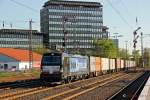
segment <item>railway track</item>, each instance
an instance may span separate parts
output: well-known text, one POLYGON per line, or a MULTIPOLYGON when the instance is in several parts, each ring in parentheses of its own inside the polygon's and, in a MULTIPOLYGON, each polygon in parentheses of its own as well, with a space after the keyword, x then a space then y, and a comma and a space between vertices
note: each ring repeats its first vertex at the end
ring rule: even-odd
POLYGON ((119 77, 117 76, 112 77, 108 79, 105 79, 101 81, 102 80, 89 84, 88 84, 83 87, 77 87, 73 89, 71 89, 62 93, 51 96, 43 99, 41 100, 69 100, 82 94, 86 93, 95 89, 111 82, 117 80, 121 78, 129 76, 126 74, 119 77))
POLYGON ((150 72, 148 71, 147 71, 140 77, 139 77, 133 81, 131 82, 125 87, 118 92, 113 95, 109 98, 107 99, 110 100, 137 100, 142 90, 150 75, 150 72))
MULTIPOLYGON (((129 72, 129 74, 123 73, 113 73, 115 74, 110 74, 97 77, 91 78, 90 79, 82 80, 74 82, 67 84, 60 85, 56 86, 48 87, 42 86, 30 88, 25 88, 8 93, 4 94, 0 94, 0 99, 5 100, 49 100, 53 99, 51 100, 65 99, 63 100, 74 99, 83 100, 82 96, 86 97, 91 96, 87 94, 99 88, 103 88, 101 89, 103 92, 104 87, 106 88, 107 86, 105 85, 110 84, 116 84, 115 81, 117 82, 117 83, 122 82, 118 80, 122 80, 120 79, 124 80, 125 78, 128 79, 129 77, 129 76, 133 78, 128 80, 132 80, 141 75, 141 73, 136 73, 138 75, 134 75, 135 73, 132 76, 129 72), (84 96, 84 95, 88 95, 89 96, 84 96)), ((127 82, 125 86, 124 87, 130 82, 128 81, 125 82, 127 82)), ((96 99, 99 100, 104 100, 102 99, 96 99)), ((92 99, 88 99, 86 100, 90 100, 92 99)), ((100 92, 97 92, 95 93, 99 93, 100 92)), ((111 87, 111 85, 108 86, 111 87)), ((111 93, 110 97, 112 95, 111 93)), ((107 99, 109 97, 108 95, 107 99)), ((123 83, 119 83, 121 84, 123 83)), ((98 94, 100 95, 102 94, 98 94)), ((85 97, 84 99, 86 99, 85 97)), ((117 100, 119 100, 118 98, 117 100)), ((125 81, 122 81, 123 82, 125 81)), ((105 93, 104 94, 105 96, 105 93)))
POLYGON ((96 84, 103 83, 105 81, 112 79, 116 77, 118 77, 122 75, 128 75, 124 73, 118 73, 120 74, 115 74, 107 75, 96 77, 89 79, 73 82, 74 83, 65 84, 53 87, 47 88, 49 87, 44 88, 40 87, 42 88, 33 88, 29 90, 25 90, 18 92, 18 91, 14 93, 10 93, 10 94, 1 98, 0 99, 7 100, 24 100, 22 99, 27 100, 37 100, 50 96, 62 93, 62 92, 65 93, 63 92, 67 93, 67 92, 64 91, 68 91, 68 93, 70 92, 74 90, 78 90, 79 88, 83 89, 88 88, 88 86, 84 84, 88 84, 88 85, 92 87, 92 86, 96 84), (90 82, 90 85, 89 84, 90 82))
POLYGON ((31 83, 35 82, 35 83, 39 81, 39 79, 34 79, 30 80, 24 80, 13 82, 0 83, 0 90, 7 88, 14 88, 22 86, 22 85, 31 83))
POLYGON ((41 80, 36 79, 38 80, 34 80, 28 81, 30 80, 26 81, 16 82, 9 84, 4 85, 0 87, 0 99, 15 95, 16 94, 24 93, 27 92, 36 90, 41 89, 44 85, 44 87, 47 85, 44 84, 43 86, 42 82, 39 81, 41 80))
MULTIPOLYGON (((127 80, 130 76, 131 80, 141 75, 141 72, 140 74, 138 73, 139 74, 134 75, 136 74, 130 75, 132 74, 126 74, 118 77, 116 76, 115 78, 115 76, 109 79, 103 80, 101 81, 100 79, 99 82, 91 83, 87 84, 86 86, 82 88, 83 87, 78 87, 78 88, 66 91, 61 93, 57 93, 56 95, 53 95, 43 99, 41 100, 103 100, 107 99, 105 98, 102 99, 102 96, 106 94, 108 94, 106 93, 110 91, 109 90, 107 91, 104 90, 104 88, 107 88, 107 84, 109 86, 113 86, 109 84, 113 84, 114 85, 113 83, 117 82, 118 84, 118 82, 121 83, 121 82, 118 81, 123 80, 126 78, 127 80), (100 87, 100 91, 94 92, 95 90, 99 89, 100 87), (97 97, 95 98, 94 99, 94 95, 97 95, 97 97), (96 98, 98 97, 99 95, 99 98, 96 98)), ((127 82, 128 84, 128 81, 127 82)))

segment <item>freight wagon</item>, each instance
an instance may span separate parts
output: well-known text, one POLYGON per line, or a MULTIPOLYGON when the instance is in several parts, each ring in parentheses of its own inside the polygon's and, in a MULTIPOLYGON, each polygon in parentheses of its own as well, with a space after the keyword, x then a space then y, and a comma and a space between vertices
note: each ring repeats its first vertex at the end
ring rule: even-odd
POLYGON ((40 79, 45 81, 58 82, 69 82, 73 80, 77 80, 86 78, 90 77, 94 77, 98 76, 102 74, 106 74, 112 72, 120 71, 125 69, 125 67, 130 68, 135 67, 135 63, 134 61, 119 59, 120 58, 114 59, 103 58, 99 57, 89 56, 76 55, 64 53, 58 53, 54 52, 56 53, 47 53, 43 54, 42 60, 41 63, 41 70, 40 79))
POLYGON ((107 58, 101 58, 101 62, 102 72, 104 74, 108 73, 110 70, 109 63, 109 59, 107 58))
POLYGON ((101 63, 100 57, 95 57, 91 56, 89 57, 90 61, 90 76, 95 77, 93 76, 97 76, 101 74, 102 74, 101 63))

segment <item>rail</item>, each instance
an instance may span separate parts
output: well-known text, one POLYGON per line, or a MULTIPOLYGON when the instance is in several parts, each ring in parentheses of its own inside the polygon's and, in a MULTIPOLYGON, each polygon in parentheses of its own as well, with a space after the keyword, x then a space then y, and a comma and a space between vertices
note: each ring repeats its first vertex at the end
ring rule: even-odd
POLYGON ((150 75, 150 72, 148 71, 145 72, 145 73, 131 82, 125 87, 123 88, 119 91, 113 95, 109 98, 107 99, 110 100, 136 100, 139 96, 144 86, 150 75))

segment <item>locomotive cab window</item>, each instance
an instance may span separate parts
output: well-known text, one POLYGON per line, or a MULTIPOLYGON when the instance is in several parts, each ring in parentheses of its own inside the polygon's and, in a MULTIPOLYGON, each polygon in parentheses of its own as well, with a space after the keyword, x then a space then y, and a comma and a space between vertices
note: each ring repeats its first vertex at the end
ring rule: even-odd
POLYGON ((60 64, 61 62, 61 56, 43 56, 42 63, 42 65, 49 64, 60 64))

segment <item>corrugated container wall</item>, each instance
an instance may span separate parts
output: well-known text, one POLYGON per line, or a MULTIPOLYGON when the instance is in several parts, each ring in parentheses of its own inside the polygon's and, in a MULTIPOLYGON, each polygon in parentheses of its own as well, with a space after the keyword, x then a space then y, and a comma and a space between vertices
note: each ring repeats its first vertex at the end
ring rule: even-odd
POLYGON ((109 59, 110 69, 113 70, 115 69, 115 59, 109 59))
POLYGON ((125 68, 124 67, 124 60, 121 60, 121 69, 125 68))
POLYGON ((101 63, 102 71, 106 71, 107 70, 108 72, 109 68, 109 59, 107 58, 101 58, 101 63))
POLYGON ((121 66, 121 63, 120 58, 117 58, 116 61, 116 66, 117 70, 120 70, 121 66))
POLYGON ((125 68, 128 68, 129 66, 129 60, 125 60, 125 68))
POLYGON ((101 67, 101 62, 100 57, 96 57, 96 72, 101 72, 102 68, 101 67))
POLYGON ((96 72, 96 61, 95 57, 91 56, 90 57, 90 72, 96 72))

